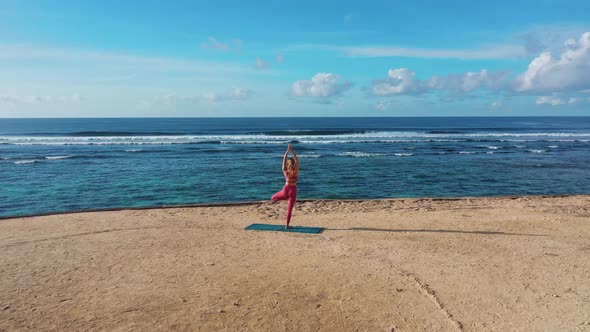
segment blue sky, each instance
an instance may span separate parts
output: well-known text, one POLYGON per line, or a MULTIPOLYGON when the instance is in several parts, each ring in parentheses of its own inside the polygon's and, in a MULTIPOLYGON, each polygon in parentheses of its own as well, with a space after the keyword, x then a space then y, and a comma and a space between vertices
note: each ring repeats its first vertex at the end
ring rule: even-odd
POLYGON ((530 115, 590 115, 590 1, 495 1, 484 4, 477 1, 362 1, 300 1, 296 2, 190 1, 21 1, 3 0, 0 4, 0 117, 201 116, 507 116, 530 115))

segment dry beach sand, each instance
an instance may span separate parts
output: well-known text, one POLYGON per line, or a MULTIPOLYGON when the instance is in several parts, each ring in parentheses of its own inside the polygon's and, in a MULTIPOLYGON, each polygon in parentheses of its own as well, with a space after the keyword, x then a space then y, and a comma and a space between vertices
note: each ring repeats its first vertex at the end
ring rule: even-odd
POLYGON ((293 224, 327 228, 319 235, 248 231, 242 229, 253 222, 282 223, 286 203, 266 202, 248 205, 92 212, 0 220, 0 331, 31 330, 79 331, 84 330, 139 331, 150 330, 259 331, 590 331, 590 196, 542 197, 377 200, 371 201, 308 201, 299 203, 294 210, 293 224))

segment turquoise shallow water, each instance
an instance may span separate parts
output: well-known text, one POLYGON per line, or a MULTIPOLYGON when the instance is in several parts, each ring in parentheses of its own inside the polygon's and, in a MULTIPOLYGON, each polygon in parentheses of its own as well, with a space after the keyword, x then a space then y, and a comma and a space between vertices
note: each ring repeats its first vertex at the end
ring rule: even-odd
POLYGON ((334 118, 118 119, 0 119, 0 216, 99 208, 255 200, 267 199, 282 187, 281 158, 287 143, 291 142, 301 159, 299 198, 357 198, 469 196, 536 194, 569 194, 590 192, 590 117, 529 118, 334 118))

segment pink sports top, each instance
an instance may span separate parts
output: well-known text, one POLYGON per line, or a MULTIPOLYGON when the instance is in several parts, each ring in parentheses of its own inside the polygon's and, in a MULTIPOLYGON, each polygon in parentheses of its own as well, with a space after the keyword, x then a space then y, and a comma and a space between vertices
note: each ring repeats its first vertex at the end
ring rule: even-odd
POLYGON ((296 183, 298 178, 299 177, 295 175, 291 176, 289 176, 286 172, 284 173, 287 184, 292 185, 296 185, 296 183))

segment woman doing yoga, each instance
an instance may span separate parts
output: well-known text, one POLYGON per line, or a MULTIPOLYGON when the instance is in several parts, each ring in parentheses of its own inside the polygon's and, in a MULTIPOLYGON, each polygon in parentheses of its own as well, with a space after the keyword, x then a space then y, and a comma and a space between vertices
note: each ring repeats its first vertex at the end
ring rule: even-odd
POLYGON ((283 159, 282 168, 286 181, 286 183, 282 190, 274 194, 271 198, 273 202, 277 202, 281 200, 288 200, 288 203, 286 217, 286 228, 288 230, 293 208, 294 207, 297 195, 297 181, 299 170, 299 163, 298 158, 295 153, 290 144, 289 145, 283 159), (289 151, 293 154, 292 158, 288 157, 289 151))

